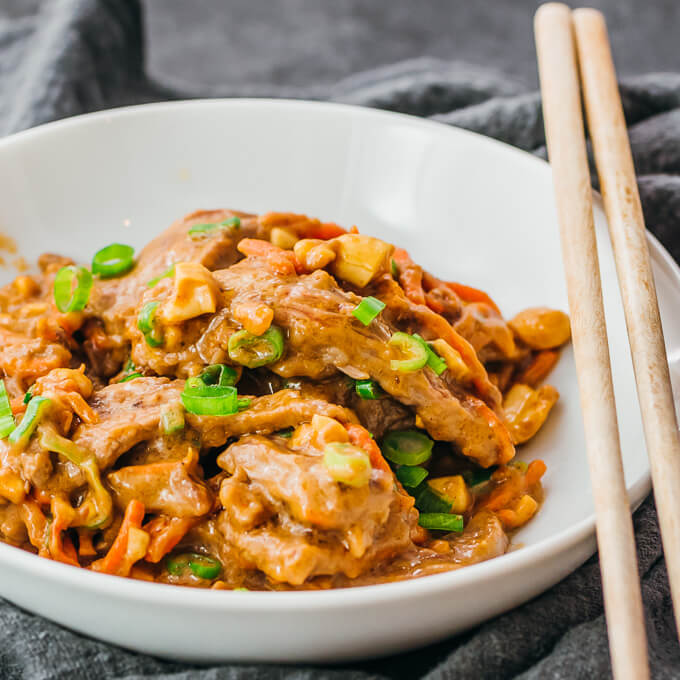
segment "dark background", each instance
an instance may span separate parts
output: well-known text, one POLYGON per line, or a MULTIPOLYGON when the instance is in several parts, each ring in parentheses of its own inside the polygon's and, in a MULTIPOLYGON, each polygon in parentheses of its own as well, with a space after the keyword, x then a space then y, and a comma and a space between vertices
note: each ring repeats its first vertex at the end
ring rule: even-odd
MULTIPOLYGON (((469 62, 503 71, 516 84, 532 89, 537 86, 532 19, 538 0, 144 0, 148 31, 148 62, 150 74, 172 84, 191 83, 193 87, 247 84, 312 85, 332 82, 354 72, 422 55, 469 62)), ((621 76, 658 71, 680 71, 680 0, 591 0, 587 3, 606 12, 617 67, 621 76)), ((33 10, 42 0, 0 0, 0 15, 19 16, 33 10)))

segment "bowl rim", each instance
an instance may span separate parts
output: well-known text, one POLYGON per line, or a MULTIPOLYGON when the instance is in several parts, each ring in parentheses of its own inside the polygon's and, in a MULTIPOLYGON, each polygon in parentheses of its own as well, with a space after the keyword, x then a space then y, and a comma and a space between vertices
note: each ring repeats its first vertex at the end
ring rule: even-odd
MULTIPOLYGON (((211 589, 183 588, 168 584, 148 582, 96 573, 47 559, 0 541, 0 568, 7 565, 30 573, 31 577, 43 578, 96 593, 162 606, 249 611, 336 609, 347 609, 356 605, 383 604, 399 597, 418 597, 484 583, 513 572, 534 566, 537 562, 554 559, 595 537, 595 513, 539 542, 486 561, 455 570, 397 582, 323 590, 283 591, 215 591, 211 589)), ((176 112, 181 109, 204 109, 208 107, 302 109, 376 120, 399 120, 405 124, 421 128, 434 135, 461 137, 514 156, 518 161, 538 165, 549 171, 547 161, 511 145, 475 132, 407 114, 342 103, 279 98, 212 98, 149 103, 103 110, 45 123, 0 139, 0 154, 23 143, 33 143, 46 135, 58 134, 85 124, 176 112)), ((680 287, 680 267, 654 236, 647 231, 651 259, 680 287)), ((652 489, 648 460, 645 473, 627 489, 632 509, 636 510, 652 489)), ((596 209, 603 210, 600 195, 594 191, 596 209)), ((597 550, 591 547, 581 563, 597 550)))

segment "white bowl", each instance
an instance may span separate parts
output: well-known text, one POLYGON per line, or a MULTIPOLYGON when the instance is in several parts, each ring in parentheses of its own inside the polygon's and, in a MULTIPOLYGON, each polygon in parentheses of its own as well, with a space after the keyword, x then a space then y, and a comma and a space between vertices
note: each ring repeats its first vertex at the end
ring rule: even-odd
MULTIPOLYGON (((115 240, 140 247, 179 216, 198 208, 232 207, 250 211, 285 210, 304 212, 360 229, 406 247, 414 258, 438 275, 490 291, 507 316, 526 306, 544 305, 567 309, 549 165, 527 154, 475 134, 405 116, 337 105, 287 101, 215 100, 151 105, 94 114, 43 126, 0 141, 0 229, 17 240, 21 254, 29 260, 46 251, 61 252, 88 263, 95 250, 115 240)), ((76 630, 138 651, 188 660, 331 661, 400 652, 454 634, 524 602, 559 581, 588 558, 595 549, 593 509, 572 354, 567 349, 551 379, 563 396, 543 431, 520 454, 520 458, 542 457, 547 463, 545 504, 538 515, 514 540, 523 547, 500 558, 452 572, 399 583, 325 592, 217 592, 138 582, 79 570, 0 544, 0 594, 18 604, 76 630)), ((615 271, 602 211, 598 203, 596 217, 626 477, 632 505, 638 505, 650 489, 648 467, 615 271)), ((680 320, 670 312, 679 300, 680 272, 666 252, 649 237, 672 368, 680 355, 680 320)))

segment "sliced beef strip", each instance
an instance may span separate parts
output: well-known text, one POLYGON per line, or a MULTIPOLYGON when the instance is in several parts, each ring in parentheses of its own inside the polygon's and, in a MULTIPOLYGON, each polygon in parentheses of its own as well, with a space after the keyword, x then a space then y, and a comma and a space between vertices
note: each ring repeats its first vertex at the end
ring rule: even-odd
POLYGON ((389 563, 361 576, 357 579, 336 578, 333 583, 333 587, 349 587, 396 581, 445 572, 485 561, 505 554, 509 546, 509 539, 496 515, 488 511, 481 511, 472 516, 461 534, 450 534, 444 538, 449 544, 450 550, 444 553, 438 552, 427 546, 418 547, 402 553, 389 563))
POLYGON ((113 492, 115 501, 119 508, 124 510, 132 499, 141 500, 147 513, 158 513, 173 517, 196 517, 208 514, 212 510, 214 500, 213 495, 207 485, 196 476, 197 454, 194 450, 194 455, 189 455, 184 461, 161 462, 124 467, 108 474, 106 480, 113 492))
MULTIPOLYGON (((126 382, 113 384, 96 391, 90 403, 98 419, 94 424, 80 423, 71 437, 75 443, 96 456, 100 469, 107 470, 125 453, 141 442, 153 440, 161 436, 159 427, 162 405, 178 402, 185 382, 159 378, 137 378, 126 382)), ((249 408, 231 416, 198 416, 187 413, 186 420, 189 427, 186 436, 189 442, 193 434, 199 439, 202 447, 209 448, 224 445, 230 437, 251 433, 268 433, 310 421, 314 414, 327 415, 343 422, 356 422, 356 417, 347 409, 321 400, 303 399, 297 391, 284 390, 274 394, 253 399, 249 408)))
MULTIPOLYGON (((158 374, 177 373, 185 363, 195 371, 202 365, 228 360, 227 347, 229 337, 238 326, 231 315, 232 308, 243 303, 257 301, 269 305, 274 311, 274 322, 287 332, 285 356, 269 368, 282 377, 305 376, 316 380, 329 377, 341 371, 355 378, 373 378, 389 394, 401 403, 414 408, 433 438, 455 443, 463 453, 485 467, 510 460, 515 452, 504 425, 489 407, 459 384, 447 372, 440 378, 429 368, 407 373, 392 370, 389 362, 396 356, 388 341, 396 328, 381 316, 366 327, 353 317, 352 311, 361 301, 356 295, 342 290, 327 272, 320 270, 304 276, 276 273, 263 257, 249 257, 226 269, 213 272, 222 290, 222 309, 205 320, 193 320, 192 324, 202 324, 203 332, 197 341, 169 355, 161 348, 150 348, 139 331, 133 330, 133 359, 138 366, 147 366, 158 374)), ((497 389, 490 386, 491 405, 496 406, 497 389)), ((481 372, 488 383, 484 369, 475 357, 475 370, 481 372)), ((419 314, 433 313, 425 307, 419 314)), ((467 345, 467 352, 474 356, 473 349, 467 345)))
POLYGON ((274 581, 300 585, 314 576, 339 574, 355 577, 384 560, 412 547, 410 533, 417 520, 417 512, 411 508, 411 501, 396 489, 391 472, 374 468, 368 486, 358 488, 349 487, 334 481, 329 474, 318 451, 291 450, 282 441, 259 436, 247 436, 228 447, 219 457, 218 464, 233 475, 222 483, 220 498, 225 508, 218 517, 218 526, 227 541, 236 548, 242 562, 260 570, 274 581))
POLYGON ((337 403, 353 410, 356 414, 361 424, 377 439, 381 439, 385 433, 393 430, 406 429, 414 426, 415 418, 412 411, 394 399, 386 395, 374 400, 361 398, 356 392, 353 381, 346 377, 342 376, 319 382, 302 379, 290 381, 291 385, 300 390, 301 394, 307 398, 312 397, 321 398, 333 403, 337 403))
MULTIPOLYGON (((106 375, 112 375, 120 368, 121 358, 126 355, 127 337, 130 326, 136 326, 137 317, 136 308, 144 292, 148 290, 148 282, 164 273, 174 264, 180 262, 197 262, 210 270, 228 267, 243 257, 235 248, 242 238, 260 236, 265 230, 260 225, 257 216, 237 211, 225 210, 198 210, 177 221, 152 241, 141 251, 131 272, 125 276, 104 280, 96 279, 88 303, 87 311, 92 320, 102 324, 106 337, 106 342, 97 342, 97 334, 86 339, 84 348, 92 364, 106 371, 106 375), (232 217, 239 217, 241 221, 239 229, 220 229, 198 237, 191 237, 188 233, 191 226, 208 223, 218 223, 232 217), (108 360, 109 365, 112 357, 116 360, 113 367, 104 363, 108 360)), ((158 285, 163 286, 166 281, 162 280, 158 285)))

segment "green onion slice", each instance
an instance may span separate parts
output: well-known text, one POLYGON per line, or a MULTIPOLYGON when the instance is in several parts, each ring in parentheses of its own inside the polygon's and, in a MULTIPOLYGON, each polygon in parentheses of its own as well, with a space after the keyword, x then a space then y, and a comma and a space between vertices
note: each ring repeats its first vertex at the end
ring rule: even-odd
POLYGON ((392 370, 403 372, 411 372, 416 371, 424 367, 428 362, 428 354, 426 344, 421 340, 411 335, 401 332, 396 332, 391 337, 389 341, 389 345, 394 346, 409 358, 398 360, 391 360, 390 365, 392 370))
POLYGON ((30 390, 26 392, 24 396, 23 401, 24 404, 28 404, 30 401, 32 397, 30 390))
POLYGON ((0 379, 0 438, 6 438, 16 427, 14 416, 10 404, 9 399, 4 382, 4 380, 0 379))
POLYGON ((385 457, 392 462, 400 465, 415 466, 422 464, 430 458, 433 446, 433 442, 427 435, 415 430, 399 430, 388 433, 382 440, 382 450, 385 457))
POLYGON ((419 524, 425 529, 449 532, 459 532, 463 531, 463 515, 442 513, 421 513, 419 517, 419 524))
POLYGON ((166 435, 172 435, 184 430, 185 425, 184 410, 181 403, 176 402, 172 404, 167 404, 161 407, 160 423, 162 432, 166 435))
POLYGON ((496 468, 495 466, 485 469, 481 468, 468 470, 462 472, 462 475, 466 483, 470 488, 488 482, 496 468))
POLYGON ((241 224, 240 217, 231 217, 221 222, 213 223, 207 223, 195 225, 189 229, 188 234, 193 237, 209 234, 216 231, 226 229, 239 229, 241 224))
POLYGON ((138 317, 137 325, 138 329, 142 332, 148 345, 152 347, 158 347, 162 345, 163 341, 163 336, 162 331, 157 325, 155 316, 157 308, 160 303, 157 301, 153 301, 145 304, 142 308, 138 317))
POLYGON ((445 360, 440 357, 434 350, 429 343, 426 342, 422 337, 417 334, 413 334, 413 337, 422 342, 428 355, 427 364, 439 377, 448 367, 445 360))
POLYGON ((228 353, 231 360, 248 368, 255 368, 276 362, 282 356, 284 348, 284 340, 282 331, 277 326, 271 326, 264 334, 257 336, 245 330, 238 331, 230 336, 228 343, 228 353))
POLYGON ((362 449, 348 443, 333 442, 326 445, 323 456, 323 462, 331 477, 336 481, 354 487, 366 486, 369 482, 372 468, 368 454, 362 449))
POLYGON ((232 386, 237 382, 238 377, 238 373, 233 367, 223 364, 214 364, 205 368, 198 377, 206 387, 210 387, 215 386, 219 387, 232 386))
POLYGON ((236 386, 234 387, 238 374, 234 368, 223 364, 216 364, 208 367, 198 376, 188 379, 181 395, 182 404, 188 412, 198 415, 231 415, 238 412, 239 408, 247 408, 250 404, 250 400, 238 398, 236 386))
POLYGON ((125 376, 118 381, 119 383, 123 383, 132 380, 136 378, 143 377, 141 373, 139 372, 134 372, 125 376))
POLYGON ((395 260, 391 258, 391 272, 392 276, 395 280, 399 278, 399 268, 395 260))
POLYGON ((201 392, 203 385, 197 378, 191 378, 186 381, 184 389, 180 396, 184 408, 190 413, 198 415, 207 415, 222 416, 234 414, 238 412, 238 403, 237 390, 234 386, 220 388, 220 393, 213 396, 201 392))
POLYGON ((153 287, 160 282, 161 279, 174 277, 175 271, 175 262, 171 266, 158 276, 150 280, 146 284, 149 289, 153 287))
POLYGON ((375 381, 369 379, 367 380, 357 380, 355 383, 355 390, 357 395, 363 399, 368 400, 376 400, 385 394, 380 387, 375 381))
POLYGON ((14 445, 20 445, 25 446, 34 432, 41 420, 52 403, 50 399, 40 396, 35 396, 30 401, 20 423, 9 436, 9 442, 14 445))
POLYGON ((291 438, 293 434, 294 430, 294 428, 293 427, 289 427, 275 432, 274 434, 277 436, 284 438, 291 438))
POLYGON ((427 483, 423 481, 412 493, 415 499, 415 505, 421 513, 450 513, 452 506, 452 502, 448 500, 439 494, 427 483))
POLYGON ((58 271, 54 281, 54 297, 56 306, 60 312, 65 313, 83 310, 88 302, 93 282, 92 274, 85 267, 79 266, 71 265, 63 267, 58 271))
POLYGON ((184 553, 179 555, 168 557, 165 564, 167 571, 173 575, 182 575, 188 567, 196 577, 207 580, 212 580, 218 577, 222 570, 222 565, 220 561, 210 556, 196 553, 184 553))
POLYGON ((42 428, 40 439, 40 444, 44 449, 55 452, 63 456, 68 460, 82 469, 87 480, 89 488, 89 492, 81 506, 87 508, 85 525, 89 528, 99 528, 105 525, 112 516, 113 504, 111 496, 102 483, 99 468, 94 456, 78 446, 70 440, 58 434, 51 428, 42 428))
POLYGON ((368 326, 380 313, 386 306, 383 302, 374 297, 370 296, 362 299, 358 306, 352 310, 352 315, 360 321, 363 325, 368 326))
POLYGON ((406 488, 410 489, 414 489, 420 485, 427 477, 429 473, 425 468, 416 466, 417 467, 401 466, 396 470, 395 474, 400 483, 406 488))
POLYGON ((111 278, 125 274, 132 269, 134 262, 134 248, 124 244, 114 243, 98 251, 94 256, 92 262, 92 273, 98 275, 104 279, 111 278))

